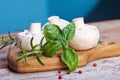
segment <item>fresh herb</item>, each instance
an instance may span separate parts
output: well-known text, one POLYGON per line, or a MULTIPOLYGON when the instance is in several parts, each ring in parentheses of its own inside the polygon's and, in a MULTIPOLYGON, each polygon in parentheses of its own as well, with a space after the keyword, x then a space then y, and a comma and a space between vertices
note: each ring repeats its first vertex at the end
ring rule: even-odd
POLYGON ((100 39, 98 42, 100 44, 104 42, 104 41, 100 39))
POLYGON ((63 49, 68 49, 69 47, 68 41, 67 41, 62 37, 61 36, 60 41, 63 47, 63 49))
POLYGON ((44 48, 44 52, 46 53, 43 53, 47 56, 52 57, 50 56, 54 55, 61 50, 62 50, 62 45, 60 41, 58 40, 53 40, 55 41, 51 40, 49 41, 48 41, 44 48))
POLYGON ((30 50, 32 51, 28 52, 22 47, 22 42, 20 42, 20 48, 22 52, 21 56, 16 60, 19 61, 23 59, 24 59, 26 64, 28 64, 27 59, 28 56, 36 56, 36 58, 40 64, 44 65, 40 58, 40 57, 42 54, 48 57, 51 57, 61 51, 62 51, 61 58, 62 61, 67 65, 70 70, 70 71, 74 71, 77 68, 78 64, 78 56, 76 52, 72 49, 69 46, 69 41, 74 37, 75 31, 75 27, 74 23, 72 23, 68 24, 62 31, 59 27, 59 26, 53 24, 49 24, 45 26, 43 31, 45 38, 48 41, 43 45, 42 46, 42 42, 44 38, 44 36, 41 40, 40 44, 36 45, 33 45, 33 38, 31 38, 30 44, 32 49, 30 50), (36 46, 37 47, 40 46, 41 48, 41 50, 36 50, 36 46))
MULTIPOLYGON (((32 49, 31 50, 30 52, 26 51, 22 46, 22 42, 20 42, 20 48, 22 52, 22 53, 17 60, 18 61, 22 60, 23 59, 24 59, 26 64, 29 65, 27 59, 28 56, 36 56, 37 61, 41 64, 43 65, 45 64, 41 61, 40 56, 42 55, 43 51, 39 50, 36 50, 36 47, 41 46, 40 44, 34 46, 33 43, 33 38, 34 40, 33 36, 30 41, 30 45, 32 49)), ((42 42, 41 41, 41 43, 42 43, 42 42)))
POLYGON ((0 50, 7 46, 16 42, 16 41, 11 35, 9 31, 8 34, 10 39, 8 40, 4 39, 3 35, 2 38, 0 40, 1 45, 0 46, 0 50))
POLYGON ((74 37, 75 31, 75 27, 74 23, 72 23, 68 24, 63 30, 59 30, 61 29, 57 27, 59 26, 49 24, 45 26, 44 30, 42 31, 44 31, 44 35, 45 37, 48 41, 44 46, 44 54, 49 57, 54 55, 60 51, 63 50, 62 56, 61 59, 68 67, 71 71, 73 71, 77 68, 78 64, 78 56, 77 54, 73 49, 69 48, 69 41, 74 37))
POLYGON ((73 49, 69 48, 67 50, 66 48, 62 54, 62 58, 61 56, 62 61, 66 64, 71 71, 73 71, 77 68, 78 64, 78 55, 77 54, 73 49))
POLYGON ((45 35, 46 40, 53 40, 57 39, 60 35, 61 34, 61 30, 60 30, 59 26, 52 24, 48 24, 50 25, 46 25, 43 31, 44 33, 44 37, 45 35))
POLYGON ((62 32, 63 36, 64 37, 66 41, 70 41, 74 36, 75 32, 75 27, 74 23, 71 23, 69 24, 64 28, 62 32))

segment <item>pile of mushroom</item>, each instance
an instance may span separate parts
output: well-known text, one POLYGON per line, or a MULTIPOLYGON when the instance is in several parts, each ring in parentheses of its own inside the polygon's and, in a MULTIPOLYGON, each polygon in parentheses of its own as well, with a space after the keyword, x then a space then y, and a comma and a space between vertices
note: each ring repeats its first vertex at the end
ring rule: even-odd
MULTIPOLYGON (((19 48, 20 46, 20 40, 22 42, 22 46, 25 50, 30 51, 31 51, 30 41, 32 37, 34 37, 33 41, 33 45, 41 44, 40 43, 40 42, 43 36, 43 32, 41 30, 41 23, 31 23, 30 28, 29 30, 24 30, 24 32, 22 32, 18 33, 17 38, 17 44, 19 48)), ((39 48, 41 47, 36 47, 37 50, 41 49, 39 48)), ((47 41, 43 40, 43 44, 44 43, 47 41)))
POLYGON ((44 25, 43 24, 43 29, 45 25, 50 24, 54 24, 59 26, 61 30, 66 26, 70 23, 69 22, 63 19, 59 18, 59 16, 52 16, 48 18, 48 22, 44 25))
POLYGON ((74 37, 73 38, 70 42, 69 45, 70 43, 70 47, 76 50, 86 50, 92 48, 96 46, 99 40, 100 35, 99 32, 99 31, 96 26, 88 25, 89 24, 84 24, 84 22, 83 18, 76 18, 74 19, 73 20, 73 21, 75 25, 76 28, 74 37))
MULTIPOLYGON (((85 50, 90 49, 96 46, 99 40, 100 36, 99 31, 96 26, 88 25, 89 24, 84 24, 84 19, 82 18, 75 18, 74 20, 73 18, 73 22, 75 25, 75 34, 73 38, 69 43, 70 47, 76 50, 85 50)), ((17 40, 17 44, 20 48, 20 41, 22 41, 22 45, 24 49, 25 48, 28 52, 29 51, 31 50, 30 41, 32 37, 34 37, 33 41, 33 45, 41 44, 40 43, 40 42, 43 36, 44 36, 42 31, 41 28, 41 24, 39 23, 31 23, 30 28, 29 30, 26 30, 23 32, 18 33, 17 40)), ((48 22, 44 25, 43 24, 43 29, 45 25, 50 24, 54 24, 59 26, 61 30, 66 26, 70 23, 69 22, 63 19, 60 19, 59 16, 52 16, 48 18, 48 22)), ((43 43, 47 42, 46 41, 44 38, 43 43)), ((41 48, 39 47, 35 48, 38 50, 41 48)))

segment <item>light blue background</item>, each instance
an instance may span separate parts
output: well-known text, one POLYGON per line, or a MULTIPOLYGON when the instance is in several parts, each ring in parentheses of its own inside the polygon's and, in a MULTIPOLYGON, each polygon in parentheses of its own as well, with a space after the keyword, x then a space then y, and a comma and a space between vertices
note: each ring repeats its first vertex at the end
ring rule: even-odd
POLYGON ((47 21, 47 17, 54 15, 57 15, 67 20, 71 21, 72 18, 83 16, 84 17, 88 15, 94 8, 99 2, 101 0, 0 0, 0 34, 3 34, 8 32, 8 31, 12 32, 16 32, 21 31, 25 29, 29 28, 29 24, 33 22, 41 22, 43 24, 47 21))
POLYGON ((101 19, 102 21, 106 16, 108 20, 110 15, 110 18, 112 14, 112 17, 115 16, 114 18, 118 18, 118 17, 114 15, 120 14, 119 5, 118 7, 120 0, 85 0, 0 0, 0 34, 3 34, 9 32, 7 31, 14 32, 23 31, 25 29, 29 28, 29 24, 33 22, 41 22, 42 24, 42 25, 46 22, 48 17, 53 15, 57 15, 69 21, 76 17, 80 17, 83 16, 88 21, 94 21, 91 19, 94 19, 96 21, 101 19), (104 2, 100 4, 102 5, 97 5, 101 2, 104 2), (99 8, 97 9, 96 10, 96 5, 99 8), (118 5, 115 4, 118 3, 118 5), (117 12, 118 10, 119 12, 117 12), (104 3, 106 4, 103 4, 104 3), (114 11, 111 11, 112 10, 114 11), (91 13, 93 14, 90 14, 91 13))
POLYGON ((7 31, 15 32, 16 31, 20 31, 24 29, 24 28, 28 28, 28 25, 32 22, 41 22, 43 23, 45 21, 47 13, 46 12, 46 5, 47 5, 45 0, 0 0, 0 33, 7 33, 7 31))

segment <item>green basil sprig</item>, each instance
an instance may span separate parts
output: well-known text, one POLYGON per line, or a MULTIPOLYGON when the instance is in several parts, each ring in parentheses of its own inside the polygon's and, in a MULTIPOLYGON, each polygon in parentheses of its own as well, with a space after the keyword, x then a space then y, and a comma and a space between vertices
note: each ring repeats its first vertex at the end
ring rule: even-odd
POLYGON ((73 71, 77 68, 78 64, 78 56, 77 54, 73 49, 69 48, 69 41, 74 37, 75 31, 75 27, 74 23, 71 23, 69 24, 62 30, 59 29, 61 28, 57 28, 59 27, 53 24, 50 24, 46 25, 43 31, 45 32, 43 32, 46 39, 47 40, 49 41, 44 45, 44 54, 47 56, 52 56, 56 54, 61 50, 63 50, 62 56, 61 59, 68 67, 71 71, 73 71))

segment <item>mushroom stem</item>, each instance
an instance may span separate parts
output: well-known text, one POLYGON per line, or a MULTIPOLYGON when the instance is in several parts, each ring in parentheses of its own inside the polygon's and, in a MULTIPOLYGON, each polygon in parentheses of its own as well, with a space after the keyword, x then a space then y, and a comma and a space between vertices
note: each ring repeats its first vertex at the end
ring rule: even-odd
POLYGON ((31 23, 30 26, 29 33, 36 34, 40 34, 41 32, 40 33, 41 29, 41 23, 31 23))
POLYGON ((48 18, 48 22, 51 24, 54 24, 60 26, 60 20, 59 16, 53 16, 48 18))
POLYGON ((76 18, 72 20, 74 23, 76 27, 76 28, 80 28, 80 29, 84 27, 85 26, 84 22, 84 18, 82 17, 78 18, 76 18))

